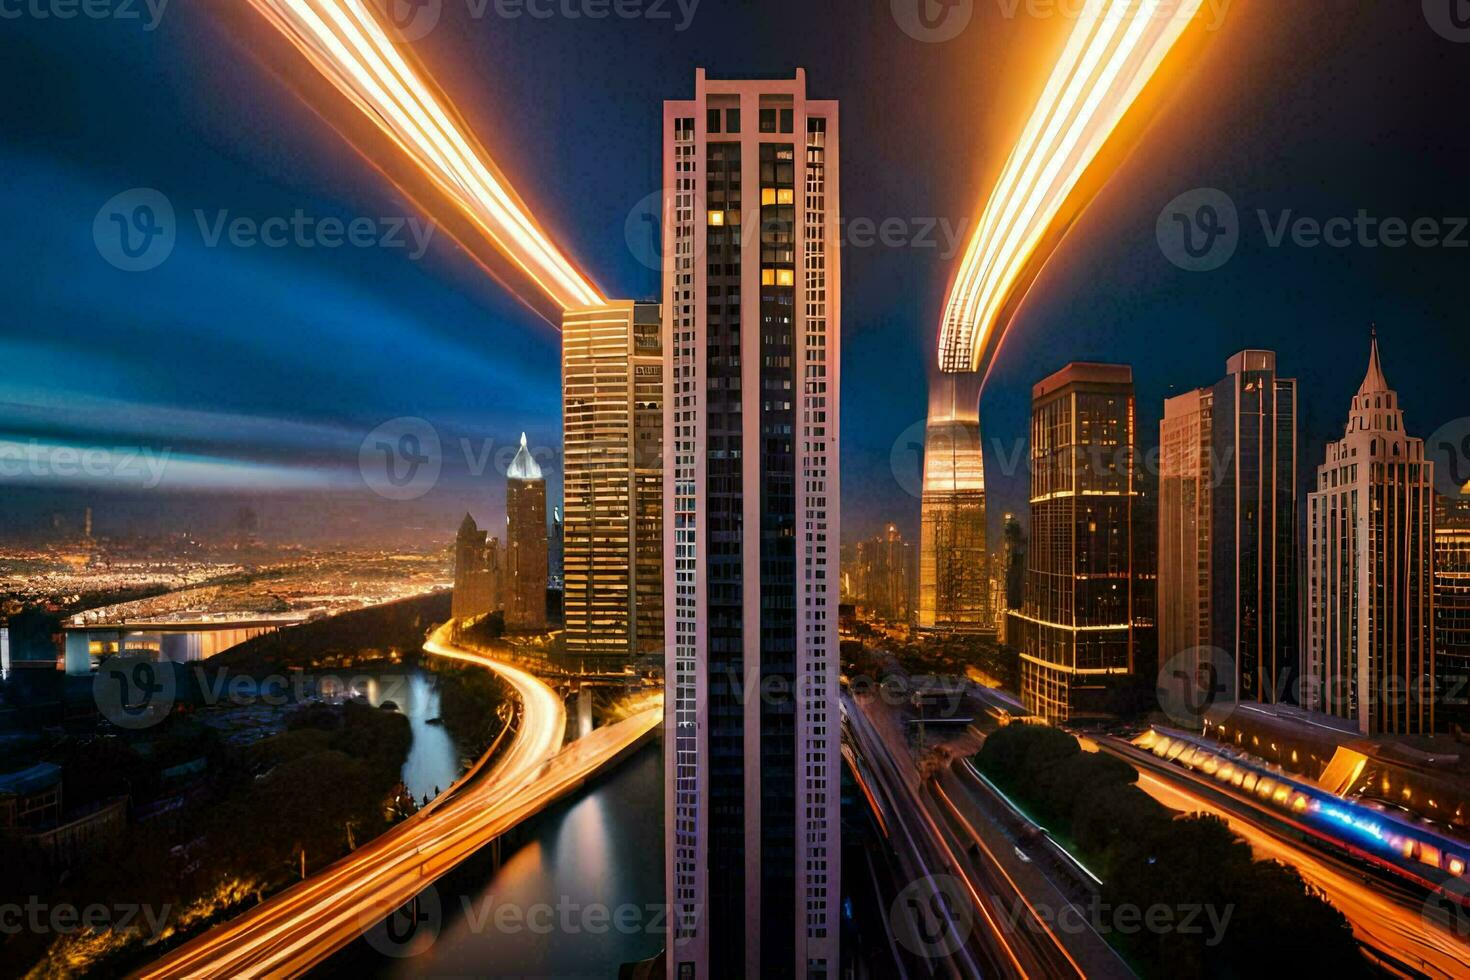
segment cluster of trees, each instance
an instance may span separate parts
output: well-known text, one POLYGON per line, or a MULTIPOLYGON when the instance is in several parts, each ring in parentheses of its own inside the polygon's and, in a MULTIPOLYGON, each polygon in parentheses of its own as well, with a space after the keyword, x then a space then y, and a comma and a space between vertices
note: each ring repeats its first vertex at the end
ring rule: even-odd
POLYGON ((418 654, 429 630, 451 618, 452 593, 440 592, 339 614, 258 637, 211 658, 208 665, 253 674, 261 674, 297 668, 307 669, 347 662, 360 663, 380 659, 395 652, 407 658, 418 654))
POLYGON ((460 667, 435 663, 439 701, 440 719, 463 759, 477 759, 487 751, 501 733, 510 716, 511 695, 507 685, 492 672, 476 666, 460 667))
POLYGON ((1099 753, 1086 753, 1072 735, 1048 726, 1013 724, 990 734, 976 761, 977 767, 1052 830, 1073 842, 1091 868, 1105 880, 1102 899, 1107 906, 1131 905, 1140 909, 1208 907, 1231 914, 1218 946, 1207 945, 1212 930, 1190 935, 1178 930, 1109 935, 1146 975, 1177 977, 1241 977, 1255 974, 1357 977, 1367 972, 1347 920, 1294 870, 1279 863, 1255 861, 1249 846, 1220 819, 1205 815, 1178 816, 1136 787, 1138 773, 1124 761, 1099 753))
POLYGON ((862 641, 843 641, 842 658, 845 664, 851 664, 850 675, 880 678, 887 655, 876 651, 887 649, 908 674, 965 676, 968 668, 975 668, 1009 690, 1019 690, 1019 655, 1013 650, 1007 649, 991 638, 970 635, 948 634, 921 635, 906 643, 895 643, 882 636, 861 622, 854 625, 854 632, 862 641))
MULTIPOLYGON (((184 756, 211 759, 204 786, 179 798, 180 809, 148 823, 132 823, 81 864, 60 875, 33 846, 0 836, 0 866, 6 869, 0 901, 24 904, 34 896, 48 907, 139 906, 164 919, 166 932, 192 931, 255 902, 334 861, 386 829, 393 819, 387 802, 394 797, 413 736, 406 716, 352 701, 338 707, 309 704, 291 715, 286 732, 242 749, 227 748, 213 731, 177 717, 151 739, 147 755, 117 737, 61 745, 47 757, 64 765, 68 804, 128 791, 135 809, 160 795, 159 772, 184 756)), ((159 954, 144 918, 138 920, 139 932, 99 937, 83 932, 59 935, 25 929, 4 937, 0 958, 8 975, 67 976, 83 974, 119 975, 159 954)))

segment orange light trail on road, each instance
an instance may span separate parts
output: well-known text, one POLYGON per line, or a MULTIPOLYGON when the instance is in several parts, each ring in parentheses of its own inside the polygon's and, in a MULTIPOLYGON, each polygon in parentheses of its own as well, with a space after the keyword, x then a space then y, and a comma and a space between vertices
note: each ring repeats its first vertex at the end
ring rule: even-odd
POLYGON ((602 295, 543 232, 485 152, 457 122, 416 69, 400 53, 364 0, 248 0, 325 78, 407 154, 425 175, 501 253, 562 308, 604 304, 602 295))
POLYGON ((1045 256, 1039 252, 1059 215, 1126 116, 1202 7, 1204 0, 1087 0, 1022 136, 1004 168, 966 252, 948 298, 940 333, 940 369, 954 373, 985 371, 1003 333, 1005 312, 1030 286, 1023 279, 1045 256))

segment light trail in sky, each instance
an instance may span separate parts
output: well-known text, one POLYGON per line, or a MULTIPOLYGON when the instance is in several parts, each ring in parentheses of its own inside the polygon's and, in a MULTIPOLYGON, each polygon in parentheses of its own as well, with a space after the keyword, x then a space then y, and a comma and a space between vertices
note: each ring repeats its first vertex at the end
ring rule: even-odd
POLYGON ((1011 314, 1060 238, 1054 227, 1109 141, 1200 10, 1205 0, 1086 0, 1062 54, 1025 129, 1004 168, 966 252, 949 295, 940 331, 939 367, 948 373, 987 372, 1011 314))
POLYGON ((545 234, 485 152, 397 48, 366 0, 248 0, 330 83, 389 137, 494 247, 562 308, 604 304, 602 295, 545 234))

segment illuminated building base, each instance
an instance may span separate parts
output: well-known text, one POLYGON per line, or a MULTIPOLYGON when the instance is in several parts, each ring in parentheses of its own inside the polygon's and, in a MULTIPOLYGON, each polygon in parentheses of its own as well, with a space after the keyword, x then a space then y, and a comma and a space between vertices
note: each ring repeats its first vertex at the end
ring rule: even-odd
POLYGON ((986 546, 986 502, 982 442, 978 415, 979 375, 944 375, 933 382, 926 438, 922 509, 920 579, 917 625, 920 629, 949 632, 984 632, 996 629, 990 598, 989 564, 986 546))

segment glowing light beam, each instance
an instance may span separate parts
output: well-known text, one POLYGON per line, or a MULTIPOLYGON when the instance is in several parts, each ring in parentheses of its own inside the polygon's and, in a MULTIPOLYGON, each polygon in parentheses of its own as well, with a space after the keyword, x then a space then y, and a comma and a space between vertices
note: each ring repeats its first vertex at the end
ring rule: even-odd
POLYGON ((605 304, 603 296, 551 241, 479 144, 459 124, 417 69, 403 56, 369 8, 367 0, 248 0, 327 80, 379 128, 507 259, 563 309, 605 304))
POLYGON ((1056 245, 1055 224, 1112 137, 1202 7, 1204 0, 1088 0, 1018 144, 1009 157, 965 254, 949 296, 940 331, 939 368, 948 373, 987 372, 1012 311, 1028 289, 1047 256, 1046 244, 1056 245))

